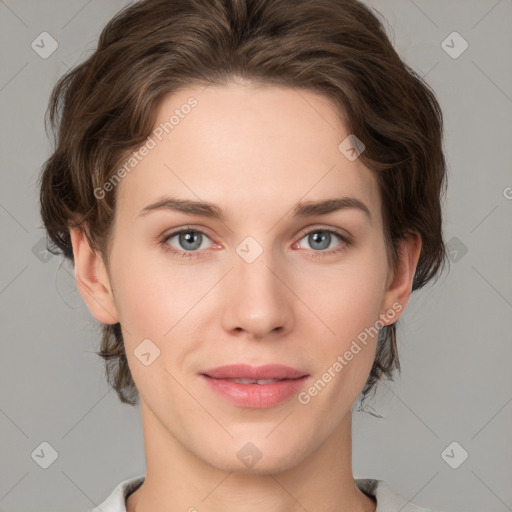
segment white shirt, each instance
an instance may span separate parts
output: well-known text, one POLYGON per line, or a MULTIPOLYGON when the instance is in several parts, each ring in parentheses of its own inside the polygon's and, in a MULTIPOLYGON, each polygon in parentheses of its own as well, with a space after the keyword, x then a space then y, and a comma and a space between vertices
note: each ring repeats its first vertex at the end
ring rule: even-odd
MULTIPOLYGON (((355 483, 361 491, 370 496, 375 497, 376 501, 376 512, 441 512, 419 506, 411 502, 404 497, 400 495, 396 489, 388 483, 382 480, 370 479, 355 479, 355 483)), ((140 476, 126 480, 118 484, 106 500, 97 507, 88 512, 126 512, 126 500, 129 495, 137 490, 145 479, 145 474, 140 476)))

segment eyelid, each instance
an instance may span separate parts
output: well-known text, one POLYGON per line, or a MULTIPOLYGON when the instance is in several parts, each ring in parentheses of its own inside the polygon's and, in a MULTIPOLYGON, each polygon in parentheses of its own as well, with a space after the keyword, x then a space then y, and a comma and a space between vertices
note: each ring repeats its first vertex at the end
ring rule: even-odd
POLYGON ((347 240, 351 241, 353 237, 349 232, 342 228, 339 228, 334 226, 318 224, 312 224, 302 229, 297 236, 303 237, 311 232, 316 230, 321 231, 325 231, 334 233, 347 240))
POLYGON ((210 238, 209 229, 203 226, 196 226, 187 224, 179 227, 174 228, 169 230, 167 234, 163 233, 162 238, 166 239, 170 237, 182 233, 180 232, 192 231, 196 231, 206 235, 210 238))

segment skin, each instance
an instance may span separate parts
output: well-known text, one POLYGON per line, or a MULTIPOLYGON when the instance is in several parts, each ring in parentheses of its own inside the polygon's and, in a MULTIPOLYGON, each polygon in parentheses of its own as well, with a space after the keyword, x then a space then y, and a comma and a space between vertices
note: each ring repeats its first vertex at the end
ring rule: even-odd
POLYGON ((108 270, 100 254, 91 249, 79 228, 71 230, 77 284, 93 316, 102 323, 121 323, 129 366, 140 394, 147 469, 145 483, 128 498, 127 512, 148 512, 152 510, 247 511, 374 511, 377 503, 357 488, 352 473, 352 408, 366 383, 375 355, 377 335, 305 406, 294 397, 276 406, 264 409, 251 409, 233 405, 209 389, 198 375, 201 370, 231 363, 265 364, 279 363, 302 369, 311 375, 305 391, 348 349, 357 336, 398 304, 403 308, 384 324, 396 322, 408 302, 422 241, 417 234, 402 242, 400 267, 393 273, 386 258, 379 191, 374 176, 359 159, 350 162, 337 148, 348 135, 332 102, 315 92, 232 81, 228 85, 186 88, 166 97, 158 113, 157 126, 194 95, 199 104, 117 185, 118 202, 108 270), (140 210, 166 195, 215 203, 227 213, 224 221, 172 211, 158 211, 139 217, 140 210), (358 198, 370 208, 371 223, 361 210, 350 208, 311 218, 294 219, 290 212, 299 201, 321 200, 345 195, 358 198), (164 237, 187 225, 204 232, 200 249, 194 251, 176 235, 162 243, 164 237), (352 246, 333 235, 326 250, 307 235, 330 227, 354 237, 352 246), (147 367, 134 355, 135 348, 147 337, 160 349, 160 355, 147 367), (263 253, 249 265, 235 250, 250 235, 262 246, 263 253), (247 442, 253 443, 263 455, 253 467, 245 467, 236 454, 247 442), (163 250, 164 244, 182 253, 201 253, 198 258, 184 258, 163 250))

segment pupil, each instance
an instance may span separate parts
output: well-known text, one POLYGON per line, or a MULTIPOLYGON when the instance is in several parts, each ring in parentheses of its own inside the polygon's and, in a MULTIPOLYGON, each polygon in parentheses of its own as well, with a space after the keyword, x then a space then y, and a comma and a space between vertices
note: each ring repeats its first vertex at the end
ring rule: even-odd
POLYGON ((185 242, 189 244, 194 244, 194 239, 196 239, 196 246, 191 248, 197 249, 200 245, 200 244, 201 243, 197 244, 197 238, 199 237, 199 233, 197 232, 184 232, 186 233, 182 233, 182 238, 184 238, 185 242))
POLYGON ((320 243, 321 246, 320 249, 324 249, 328 247, 330 243, 325 243, 328 238, 330 234, 324 231, 320 231, 316 233, 312 235, 311 235, 315 243, 321 242, 320 243), (318 234, 318 233, 323 233, 319 235, 318 234))

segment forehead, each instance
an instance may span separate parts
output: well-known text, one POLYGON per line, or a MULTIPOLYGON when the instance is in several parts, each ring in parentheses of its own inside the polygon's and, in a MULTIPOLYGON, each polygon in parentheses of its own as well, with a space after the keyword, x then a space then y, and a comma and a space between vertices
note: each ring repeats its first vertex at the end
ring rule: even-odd
POLYGON ((118 186, 118 208, 123 210, 123 215, 132 218, 143 208, 166 194, 194 200, 203 200, 217 204, 239 218, 257 215, 263 217, 290 209, 300 201, 316 200, 342 196, 355 196, 365 203, 377 218, 380 202, 375 176, 358 159, 351 161, 338 149, 339 144, 349 135, 334 104, 324 96, 310 90, 242 83, 232 83, 225 85, 183 88, 163 99, 147 145, 151 147, 118 186))

